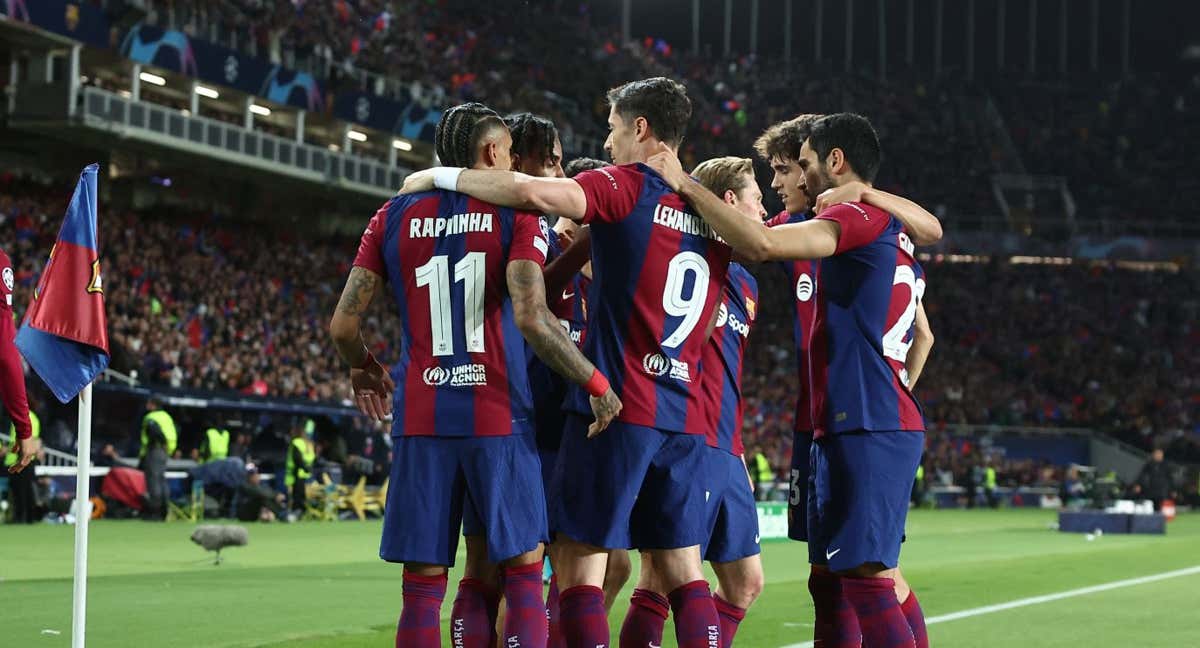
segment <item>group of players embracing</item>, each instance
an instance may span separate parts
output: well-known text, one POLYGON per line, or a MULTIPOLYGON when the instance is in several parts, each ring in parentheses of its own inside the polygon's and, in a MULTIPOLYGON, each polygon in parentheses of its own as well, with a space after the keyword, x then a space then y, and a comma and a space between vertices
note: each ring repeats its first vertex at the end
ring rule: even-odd
POLYGON ((925 281, 913 247, 940 239, 940 222, 918 204, 871 187, 882 157, 878 138, 868 119, 855 114, 803 115, 769 127, 754 148, 769 165, 786 211, 768 220, 750 158, 721 157, 684 171, 677 156, 692 110, 684 85, 659 76, 609 90, 607 150, 613 165, 584 159, 562 166, 562 146, 552 122, 526 113, 505 118, 477 102, 448 109, 437 126, 435 148, 442 166, 414 173, 369 222, 331 325, 333 341, 350 371, 357 406, 370 417, 392 420, 393 460, 380 555, 405 565, 396 647, 441 645, 441 608, 461 533, 466 539, 465 571, 449 619, 454 647, 611 646, 607 612, 630 573, 629 548, 640 551, 640 574, 618 641, 622 648, 657 648, 671 613, 681 648, 728 647, 764 583, 755 504, 742 446, 742 357, 758 313, 757 284, 741 262, 778 262, 795 290, 795 336, 799 373, 789 512, 790 536, 808 542, 816 644, 822 648, 928 646, 923 615, 897 567, 911 488, 924 445, 923 416, 912 391, 933 343, 922 305, 925 281), (399 360, 388 372, 364 346, 359 330, 366 308, 383 282, 390 286, 400 315, 399 360), (549 597, 543 601, 543 555, 554 567, 549 597), (701 569, 708 560, 720 583, 713 593, 701 569))

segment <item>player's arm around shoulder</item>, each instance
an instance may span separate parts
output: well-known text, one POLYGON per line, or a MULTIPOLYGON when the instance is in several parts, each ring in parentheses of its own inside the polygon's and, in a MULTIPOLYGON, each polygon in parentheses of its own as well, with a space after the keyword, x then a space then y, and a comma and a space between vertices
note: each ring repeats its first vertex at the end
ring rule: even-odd
POLYGON ((837 246, 837 227, 811 220, 796 224, 768 227, 760 221, 750 219, 687 175, 683 170, 676 153, 663 145, 660 150, 648 160, 647 164, 661 175, 672 189, 682 197, 733 249, 740 259, 753 262, 800 259, 816 259, 831 255, 837 246))
POLYGON ((587 199, 581 186, 572 179, 535 177, 512 171, 435 167, 413 173, 406 177, 400 194, 408 194, 440 189, 459 192, 489 203, 519 209, 550 213, 576 221, 583 220, 587 207, 587 199))
POLYGON ((850 182, 845 185, 827 190, 818 196, 815 207, 815 213, 820 214, 828 208, 841 203, 861 202, 888 212, 901 222, 915 244, 928 245, 938 242, 943 237, 943 230, 939 219, 918 204, 906 198, 869 186, 862 182, 850 182))
POLYGON ((606 428, 621 410, 622 404, 605 377, 581 352, 549 309, 546 301, 542 267, 534 260, 516 259, 509 262, 506 268, 506 277, 516 325, 537 356, 553 370, 588 391, 596 420, 589 429, 589 436, 593 436, 606 428))

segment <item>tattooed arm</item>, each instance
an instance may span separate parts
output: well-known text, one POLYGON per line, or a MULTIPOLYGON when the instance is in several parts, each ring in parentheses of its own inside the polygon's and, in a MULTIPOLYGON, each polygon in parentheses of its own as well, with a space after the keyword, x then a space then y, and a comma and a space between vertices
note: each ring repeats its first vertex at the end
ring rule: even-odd
MULTIPOLYGON (((513 305, 515 323, 538 357, 553 370, 569 380, 586 388, 593 383, 598 372, 594 366, 570 339, 565 330, 547 307, 542 269, 535 261, 515 260, 507 264, 506 278, 513 305)), ((600 396, 592 396, 591 403, 596 420, 589 429, 589 437, 603 430, 620 411, 622 404, 609 386, 600 396)))
POLYGON ((391 395, 395 387, 385 368, 376 360, 366 347, 362 339, 360 327, 361 317, 369 305, 378 287, 381 277, 373 272, 357 265, 351 272, 330 324, 330 334, 335 347, 342 360, 351 366, 350 376, 357 404, 362 413, 381 421, 391 413, 392 402, 391 395))
POLYGON ((374 296, 380 280, 380 276, 362 267, 356 266, 352 269, 330 324, 330 331, 336 350, 343 361, 353 367, 360 366, 367 359, 368 351, 362 340, 360 329, 361 314, 366 310, 374 296))

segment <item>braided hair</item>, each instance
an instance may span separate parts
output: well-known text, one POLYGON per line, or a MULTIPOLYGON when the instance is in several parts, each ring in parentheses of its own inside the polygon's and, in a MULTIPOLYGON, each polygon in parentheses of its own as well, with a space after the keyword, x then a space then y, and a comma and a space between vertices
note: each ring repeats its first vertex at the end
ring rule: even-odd
POLYGON ((558 137, 558 132, 552 121, 546 118, 534 115, 528 112, 523 112, 510 115, 504 119, 513 139, 512 153, 520 156, 522 160, 533 159, 544 161, 552 157, 555 141, 558 137))
POLYGON ((457 167, 471 167, 475 161, 475 153, 481 138, 493 125, 503 125, 503 121, 497 113, 483 104, 475 102, 471 102, 452 107, 443 114, 437 125, 435 132, 435 152, 442 165, 457 167))

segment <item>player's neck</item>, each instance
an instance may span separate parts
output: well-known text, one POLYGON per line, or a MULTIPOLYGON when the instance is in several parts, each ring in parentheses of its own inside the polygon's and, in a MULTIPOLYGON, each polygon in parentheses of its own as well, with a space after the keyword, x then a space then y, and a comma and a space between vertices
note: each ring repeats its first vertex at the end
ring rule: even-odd
POLYGON ((834 177, 834 187, 840 187, 855 182, 860 182, 868 187, 873 187, 872 183, 863 181, 860 177, 853 173, 843 173, 845 174, 838 175, 834 177))
MULTIPOLYGON (((651 137, 637 145, 636 154, 635 158, 630 162, 645 164, 652 155, 656 154, 659 150, 660 140, 651 137)), ((671 147, 673 151, 678 152, 675 148, 671 147)))

